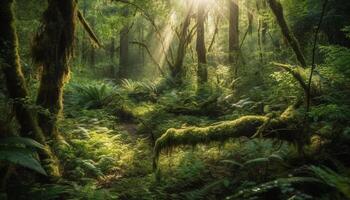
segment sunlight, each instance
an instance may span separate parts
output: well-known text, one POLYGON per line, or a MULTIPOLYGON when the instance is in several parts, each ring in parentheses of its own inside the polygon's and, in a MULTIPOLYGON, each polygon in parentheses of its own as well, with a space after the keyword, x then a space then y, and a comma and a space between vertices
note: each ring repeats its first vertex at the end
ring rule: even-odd
POLYGON ((209 5, 214 3, 214 1, 212 0, 191 0, 189 1, 194 3, 194 5, 200 5, 198 4, 205 5, 209 5))
POLYGON ((182 6, 190 7, 188 6, 192 5, 196 6, 200 5, 204 5, 206 6, 213 5, 217 2, 214 0, 182 0, 180 1, 182 6))
POLYGON ((171 23, 166 24, 166 25, 161 31, 161 42, 156 49, 155 53, 156 61, 161 65, 159 66, 164 66, 166 59, 166 57, 170 48, 170 46, 174 38, 175 34, 175 33, 173 30, 173 26, 175 25, 177 20, 177 16, 175 12, 172 12, 170 16, 169 17, 169 22, 171 23))

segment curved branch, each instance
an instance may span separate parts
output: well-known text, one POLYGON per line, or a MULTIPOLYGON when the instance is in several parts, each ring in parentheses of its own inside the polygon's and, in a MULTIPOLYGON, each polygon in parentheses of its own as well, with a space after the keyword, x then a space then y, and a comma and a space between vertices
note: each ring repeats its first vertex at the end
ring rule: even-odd
POLYGON ((80 22, 83 26, 84 30, 88 33, 89 37, 94 43, 97 47, 101 48, 102 46, 102 45, 94 32, 89 24, 85 19, 83 15, 79 9, 77 12, 77 15, 80 22))

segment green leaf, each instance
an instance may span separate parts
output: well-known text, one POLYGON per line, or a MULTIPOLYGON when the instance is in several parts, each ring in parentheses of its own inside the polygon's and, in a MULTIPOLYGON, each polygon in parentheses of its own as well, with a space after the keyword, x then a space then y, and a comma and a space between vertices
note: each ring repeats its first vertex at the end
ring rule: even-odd
POLYGON ((240 163, 236 161, 232 160, 223 160, 220 162, 225 163, 238 166, 238 167, 242 167, 244 166, 240 163))
POLYGON ((255 159, 249 160, 244 163, 244 166, 256 164, 266 163, 270 161, 269 160, 268 158, 257 158, 255 159))
POLYGON ((0 140, 0 146, 10 146, 23 145, 29 147, 33 147, 41 149, 46 149, 44 148, 46 147, 32 139, 28 138, 20 137, 9 137, 0 140))
POLYGON ((33 153, 30 150, 22 148, 8 148, 4 149, 0 149, 0 160, 7 161, 11 163, 20 165, 21 166, 26 167, 44 175, 47 175, 45 171, 42 167, 38 160, 37 160, 33 157, 33 153))
POLYGON ((284 161, 282 157, 281 156, 276 154, 273 154, 269 156, 268 159, 271 160, 276 160, 284 162, 282 161, 284 161))

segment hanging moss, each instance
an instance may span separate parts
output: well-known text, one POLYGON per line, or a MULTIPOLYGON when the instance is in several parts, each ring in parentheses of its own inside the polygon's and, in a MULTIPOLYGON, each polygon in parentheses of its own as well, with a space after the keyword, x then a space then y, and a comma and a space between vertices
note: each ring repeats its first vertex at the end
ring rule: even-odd
POLYGON ((227 140, 231 138, 235 138, 243 136, 250 137, 256 132, 258 127, 262 125, 267 119, 266 117, 262 116, 245 116, 233 121, 223 122, 219 124, 201 128, 195 127, 186 128, 182 129, 174 129, 172 128, 166 131, 166 133, 159 138, 156 142, 154 150, 154 166, 156 169, 159 156, 162 150, 168 150, 178 146, 182 146, 187 145, 194 146, 198 144, 208 144, 214 142, 222 142, 227 140))
POLYGON ((39 120, 41 128, 43 129, 45 133, 51 136, 58 137, 58 134, 56 124, 58 117, 63 107, 62 100, 63 102, 63 87, 69 76, 69 62, 73 53, 73 44, 74 40, 76 15, 77 15, 76 4, 76 0, 48 0, 48 7, 43 16, 42 25, 34 39, 32 47, 32 54, 34 62, 41 67, 41 80, 37 100, 37 104, 50 111, 50 115, 39 114, 39 120))

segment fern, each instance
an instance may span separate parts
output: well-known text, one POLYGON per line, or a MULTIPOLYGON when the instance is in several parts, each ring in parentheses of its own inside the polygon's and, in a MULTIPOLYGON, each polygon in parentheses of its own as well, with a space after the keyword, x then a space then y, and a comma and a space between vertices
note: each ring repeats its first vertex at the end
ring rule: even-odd
POLYGON ((12 138, 7 138, 0 140, 0 159, 1 161, 5 161, 31 169, 41 174, 46 175, 45 171, 38 160, 36 159, 36 155, 35 148, 45 149, 44 148, 44 146, 31 139, 18 137, 10 137, 12 138))
POLYGON ((140 85, 139 83, 130 79, 123 79, 121 82, 123 83, 121 84, 122 88, 128 93, 132 93, 135 92, 140 85))
POLYGON ((109 104, 113 99, 117 95, 116 88, 104 83, 99 84, 97 83, 93 83, 89 84, 73 84, 72 87, 75 92, 73 93, 73 97, 76 104, 80 105, 88 109, 98 109, 103 107, 109 104))
POLYGON ((343 194, 348 198, 350 199, 350 179, 341 175, 326 167, 323 167, 311 166, 310 169, 312 172, 326 184, 330 186, 335 188, 343 194))
POLYGON ((236 194, 225 198, 228 199, 248 199, 252 197, 256 197, 262 194, 277 188, 281 190, 285 189, 287 187, 292 187, 293 184, 312 183, 320 183, 320 180, 310 177, 292 177, 288 178, 281 178, 254 186, 249 188, 238 191, 236 194))

